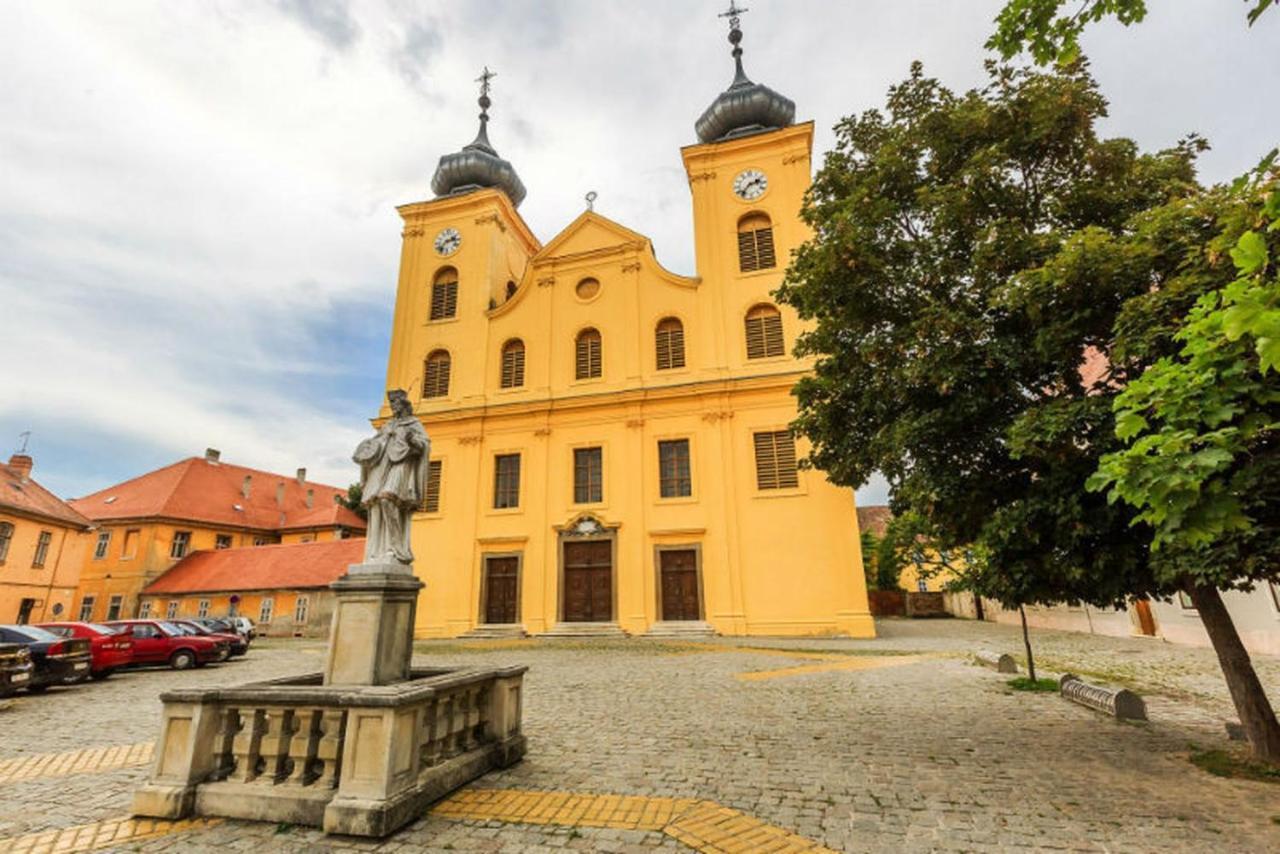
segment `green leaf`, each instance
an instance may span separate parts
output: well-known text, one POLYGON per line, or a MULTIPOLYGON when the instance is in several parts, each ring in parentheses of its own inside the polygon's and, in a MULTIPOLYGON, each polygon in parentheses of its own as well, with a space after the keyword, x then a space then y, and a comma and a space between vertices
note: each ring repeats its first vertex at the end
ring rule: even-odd
POLYGON ((1265 239, 1256 232, 1250 230, 1242 234, 1236 245, 1229 253, 1236 267, 1242 275, 1250 275, 1259 270, 1266 264, 1268 257, 1268 252, 1265 239))
POLYGON ((1117 417, 1115 433, 1118 438, 1127 441, 1148 429, 1149 425, 1147 421, 1142 415, 1132 412, 1127 412, 1117 417))
POLYGON ((1274 338, 1258 338, 1256 342, 1256 348, 1260 361, 1260 369, 1262 373, 1280 370, 1280 339, 1274 338))

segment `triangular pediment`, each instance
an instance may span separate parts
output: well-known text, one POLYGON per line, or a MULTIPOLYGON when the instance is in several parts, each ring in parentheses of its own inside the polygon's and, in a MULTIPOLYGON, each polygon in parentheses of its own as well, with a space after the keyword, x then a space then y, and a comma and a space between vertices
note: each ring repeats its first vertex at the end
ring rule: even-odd
POLYGON ((648 245, 648 238, 592 211, 586 211, 566 227, 537 254, 534 261, 547 259, 574 256, 614 249, 638 249, 648 245))

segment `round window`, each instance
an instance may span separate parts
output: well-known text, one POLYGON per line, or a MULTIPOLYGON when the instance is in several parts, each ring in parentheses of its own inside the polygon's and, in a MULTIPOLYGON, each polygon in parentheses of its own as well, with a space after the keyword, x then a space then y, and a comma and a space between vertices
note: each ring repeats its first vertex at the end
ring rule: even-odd
POLYGON ((576 294, 579 299, 586 300, 594 298, 599 292, 600 288, 600 284, 598 280, 594 278, 584 278, 576 285, 576 294))
POLYGON ((56 616, 60 615, 63 611, 63 605, 60 603, 55 603, 52 608, 52 613, 56 616))

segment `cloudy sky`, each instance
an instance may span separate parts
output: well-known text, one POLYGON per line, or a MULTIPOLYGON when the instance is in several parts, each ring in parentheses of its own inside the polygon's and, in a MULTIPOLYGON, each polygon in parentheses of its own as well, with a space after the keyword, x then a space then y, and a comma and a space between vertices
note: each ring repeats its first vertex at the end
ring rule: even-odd
MULTIPOLYGON (((75 496, 215 446, 228 461, 284 472, 306 465, 315 479, 343 485, 356 477, 347 457, 380 403, 400 241, 396 204, 425 199, 437 157, 470 141, 476 128, 475 77, 485 63, 496 70, 491 138, 529 187, 522 213, 544 241, 580 212, 585 192, 598 191, 597 210, 652 237, 661 261, 678 272, 693 273, 689 195, 677 150, 693 137, 693 120, 732 77, 720 0, 514 2, 377 0, 113 0, 109 3, 0 0, 0 455, 7 455, 29 429, 38 479, 63 496, 75 496)), ((1146 148, 1166 147, 1193 130, 1215 146, 1201 162, 1205 178, 1220 181, 1244 170, 1280 138, 1280 112, 1257 102, 1258 93, 1280 80, 1280 12, 1247 29, 1241 2, 1178 0, 1157 3, 1147 23, 1131 30, 1101 25, 1084 42, 1112 110, 1105 132, 1135 137, 1146 148)), ((915 58, 955 89, 981 83, 984 41, 999 3, 976 0, 754 0, 744 22, 747 72, 796 100, 799 119, 816 119, 818 151, 831 146, 830 128, 841 116, 877 106, 915 58)), ((863 500, 883 500, 883 485, 862 490, 863 500)))

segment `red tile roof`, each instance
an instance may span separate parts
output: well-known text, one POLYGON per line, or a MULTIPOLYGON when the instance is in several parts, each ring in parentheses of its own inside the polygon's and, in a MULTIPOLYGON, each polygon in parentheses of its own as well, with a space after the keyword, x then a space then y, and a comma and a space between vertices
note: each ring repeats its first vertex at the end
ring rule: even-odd
POLYGON ((198 551, 186 556, 142 590, 143 595, 230 592, 275 589, 318 588, 326 586, 345 573, 348 566, 363 561, 365 541, 362 537, 342 540, 198 551))
POLYGON ((301 527, 335 527, 339 525, 360 531, 365 530, 366 523, 351 510, 334 504, 334 497, 347 495, 344 488, 309 482, 300 483, 293 477, 210 460, 202 457, 192 457, 70 502, 76 510, 93 520, 102 522, 138 518, 160 518, 271 531, 294 529, 301 527), (249 497, 243 495, 245 479, 249 477, 249 497), (313 493, 312 506, 308 507, 306 500, 308 489, 313 493), (319 520, 304 524, 299 520, 319 520))
POLYGON ((10 510, 17 513, 36 516, 63 524, 83 528, 89 527, 90 521, 74 508, 54 495, 29 477, 29 458, 15 457, 19 465, 0 463, 0 510, 10 510))
POLYGON ((861 534, 869 532, 879 537, 883 537, 887 524, 893 518, 889 507, 885 505, 870 505, 857 507, 857 516, 861 534))

